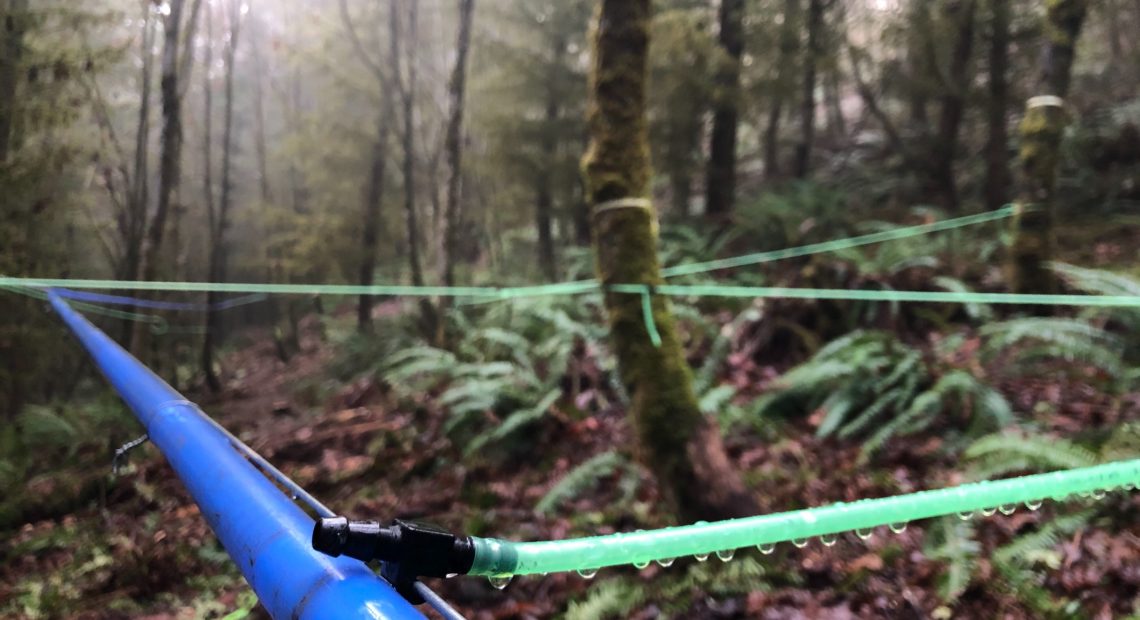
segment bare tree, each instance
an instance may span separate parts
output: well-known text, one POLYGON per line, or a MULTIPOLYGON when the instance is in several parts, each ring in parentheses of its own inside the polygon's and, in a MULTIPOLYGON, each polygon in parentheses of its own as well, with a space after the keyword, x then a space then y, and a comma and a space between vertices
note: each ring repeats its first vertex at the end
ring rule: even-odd
MULTIPOLYGON (((223 282, 226 278, 226 264, 228 257, 226 234, 229 227, 229 216, 233 199, 232 166, 236 50, 239 43, 243 13, 242 0, 230 0, 228 17, 229 35, 223 50, 225 70, 221 183, 221 193, 216 212, 211 208, 210 224, 209 279, 214 282, 223 282)), ((202 369, 205 374, 209 388, 216 393, 222 386, 213 366, 214 349, 220 336, 221 326, 219 313, 213 312, 207 314, 206 329, 202 354, 202 369)), ((219 295, 215 290, 207 293, 207 301, 211 306, 219 302, 219 295)), ((213 189, 209 187, 208 192, 212 194, 213 189)))
MULTIPOLYGON (((423 286, 425 281, 422 269, 420 235, 416 202, 415 100, 417 83, 417 64, 415 56, 416 39, 418 28, 418 0, 407 0, 407 20, 408 31, 405 44, 401 24, 402 20, 398 10, 399 0, 391 0, 390 33, 393 65, 396 77, 396 88, 401 98, 403 114, 403 129, 401 137, 403 148, 403 165, 404 203, 408 256, 412 285, 423 286)), ((435 309, 430 300, 421 297, 420 304, 423 333, 433 334, 437 325, 435 309)))
MULTIPOLYGON (((377 122, 377 134, 372 148, 368 179, 364 196, 360 252, 357 283, 363 286, 373 285, 377 257, 381 211, 392 119, 394 112, 392 97, 391 78, 384 68, 395 56, 386 59, 382 53, 377 53, 375 58, 365 46, 354 25, 346 0, 340 0, 339 5, 342 23, 352 45, 357 58, 374 78, 381 95, 381 103, 378 107, 377 122)), ((373 295, 362 294, 358 299, 357 310, 357 328, 361 331, 370 331, 372 327, 371 317, 373 301, 373 295)), ((393 11, 391 18, 397 17, 393 11)))
POLYGON ((455 268, 459 247, 459 230, 462 216, 461 211, 460 186, 462 175, 462 149, 464 106, 466 87, 467 61, 469 53, 475 0, 458 0, 459 10, 459 23, 456 46, 456 58, 449 84, 450 112, 445 139, 448 170, 447 194, 444 221, 444 256, 443 281, 446 286, 455 286, 455 268))
MULTIPOLYGON (((141 39, 140 54, 142 59, 140 75, 140 101, 137 119, 135 139, 134 162, 125 229, 124 254, 118 279, 133 280, 140 275, 149 198, 149 152, 151 89, 153 69, 155 22, 153 18, 154 8, 149 0, 142 2, 143 14, 143 35, 141 39)), ((130 350, 135 327, 133 323, 124 320, 121 332, 121 345, 130 350)))

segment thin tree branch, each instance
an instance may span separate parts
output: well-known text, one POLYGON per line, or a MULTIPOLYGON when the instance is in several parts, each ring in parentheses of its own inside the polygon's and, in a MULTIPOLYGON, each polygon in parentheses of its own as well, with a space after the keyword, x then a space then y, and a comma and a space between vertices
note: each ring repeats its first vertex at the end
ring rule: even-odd
POLYGON ((357 33, 349 14, 346 0, 339 0, 338 4, 341 19, 346 32, 354 49, 359 59, 365 66, 378 80, 383 85, 387 85, 387 77, 381 66, 380 62, 370 56, 361 41, 357 33))
POLYGON ((853 44, 848 43, 847 47, 852 69, 852 75, 859 93, 869 111, 881 125, 893 149, 900 153, 906 155, 907 149, 896 127, 879 105, 872 89, 863 77, 858 51, 853 44))
POLYGON ((200 11, 203 4, 202 0, 194 0, 186 26, 178 73, 180 79, 179 98, 183 100, 191 82, 194 53, 194 42, 196 35, 200 11))

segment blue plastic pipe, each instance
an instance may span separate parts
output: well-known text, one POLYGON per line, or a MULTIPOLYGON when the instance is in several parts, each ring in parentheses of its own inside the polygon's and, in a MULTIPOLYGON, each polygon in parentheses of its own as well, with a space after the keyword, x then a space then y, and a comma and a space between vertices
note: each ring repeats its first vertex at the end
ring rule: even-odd
POLYGON ((216 429, 206 415, 53 293, 48 293, 51 305, 96 361, 97 365, 146 429, 152 442, 164 455, 197 504, 201 512, 268 612, 276 619, 424 619, 422 614, 361 562, 343 557, 334 559, 311 549, 312 520, 232 446, 230 439, 216 429))

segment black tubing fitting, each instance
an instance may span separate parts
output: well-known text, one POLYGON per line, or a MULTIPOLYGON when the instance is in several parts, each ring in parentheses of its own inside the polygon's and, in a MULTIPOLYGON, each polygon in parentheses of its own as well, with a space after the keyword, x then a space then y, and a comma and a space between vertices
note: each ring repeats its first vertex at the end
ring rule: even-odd
POLYGON ((315 524, 312 541, 314 550, 335 557, 343 555, 363 561, 379 560, 383 562, 382 576, 394 585, 400 593, 414 603, 422 603, 422 599, 414 589, 415 580, 420 577, 444 577, 468 573, 474 560, 474 545, 469 537, 458 536, 434 525, 419 522, 396 520, 386 528, 375 521, 352 521, 343 516, 319 519, 315 524))
POLYGON ((378 555, 382 549, 388 549, 399 542, 399 532, 391 528, 381 527, 377 521, 350 521, 344 516, 320 519, 314 528, 312 543, 314 549, 328 555, 335 557, 343 555, 366 562, 376 559, 386 559, 378 555))

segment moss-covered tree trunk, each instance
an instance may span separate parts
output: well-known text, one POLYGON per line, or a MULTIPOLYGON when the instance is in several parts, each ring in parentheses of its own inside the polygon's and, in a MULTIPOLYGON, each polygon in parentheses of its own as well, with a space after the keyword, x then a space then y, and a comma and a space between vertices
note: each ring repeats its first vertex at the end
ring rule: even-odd
MULTIPOLYGON (((654 285, 662 282, 657 255, 657 217, 647 198, 650 170, 646 107, 647 50, 651 0, 601 0, 593 35, 594 56, 590 79, 591 94, 590 113, 591 142, 582 164, 593 215, 597 276, 603 284, 635 283, 654 285)), ((682 519, 735 517, 755 513, 756 505, 727 459, 718 427, 701 414, 676 328, 665 298, 652 297, 652 314, 660 335, 660 347, 653 344, 643 317, 640 296, 607 291, 605 305, 623 382, 631 397, 631 416, 642 459, 654 473, 682 519)))
POLYGON ((1069 118, 1062 99, 1068 94, 1076 45, 1087 10, 1087 0, 1047 0, 1047 12, 1045 28, 1046 48, 1042 61, 1039 95, 1029 100, 1019 131, 1021 143, 1019 157, 1022 176, 1022 189, 1019 203, 1024 207, 1013 221, 1014 237, 1010 263, 1010 285, 1017 293, 1050 293, 1056 290, 1056 279, 1048 267, 1055 247, 1054 224, 1057 209, 1055 193, 1061 141, 1069 118))

